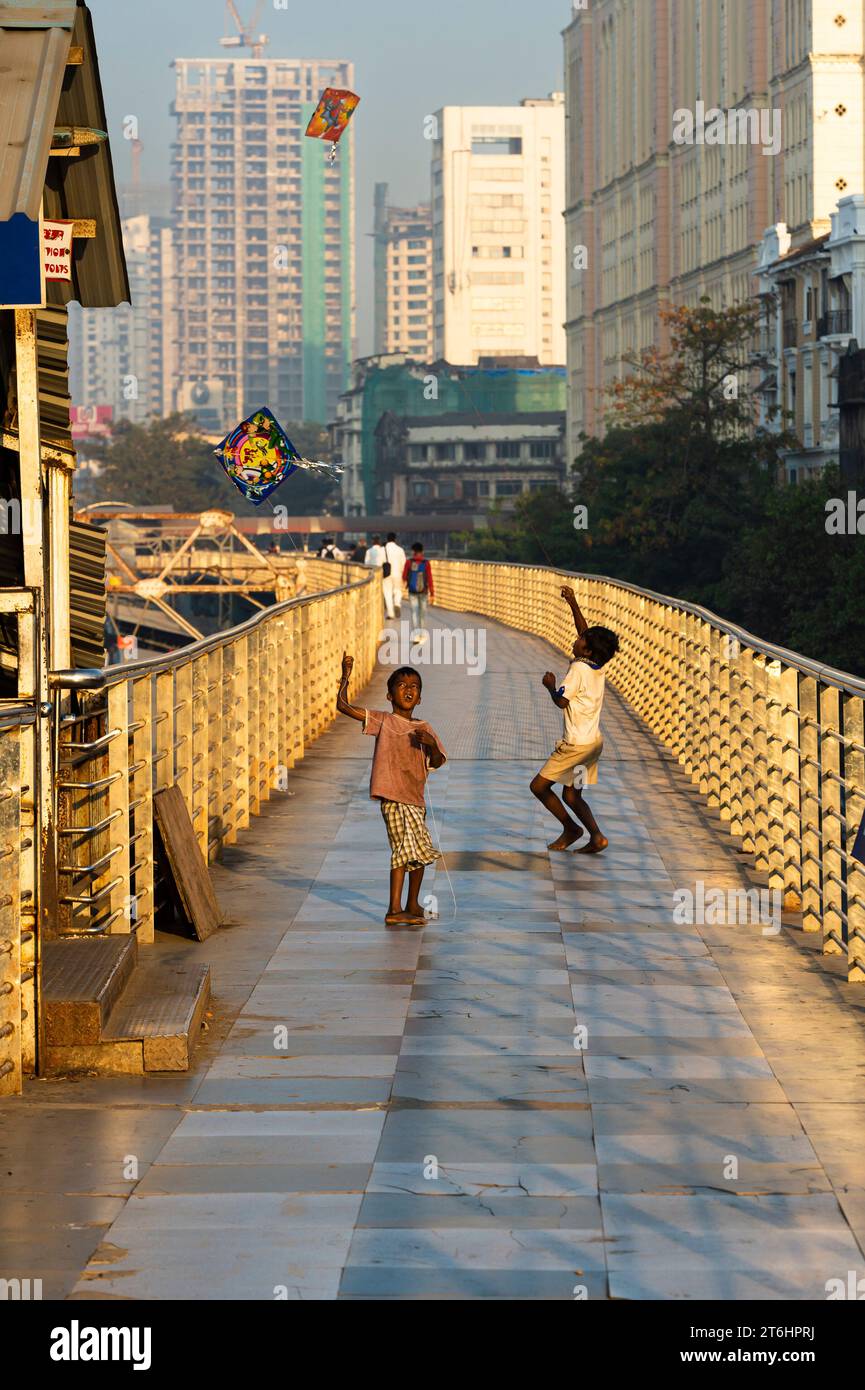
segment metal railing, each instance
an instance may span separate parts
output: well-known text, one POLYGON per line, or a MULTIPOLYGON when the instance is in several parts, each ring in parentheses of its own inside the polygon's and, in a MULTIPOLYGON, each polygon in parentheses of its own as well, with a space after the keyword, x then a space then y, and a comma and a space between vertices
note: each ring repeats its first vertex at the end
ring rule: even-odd
POLYGON ((865 809, 864 681, 768 643, 705 609, 610 579, 539 567, 440 559, 435 562, 436 602, 451 610, 481 614, 545 639, 564 652, 573 643, 573 620, 558 596, 562 583, 572 584, 589 621, 610 627, 620 635, 621 649, 609 671, 611 682, 678 761, 774 889, 800 899, 804 931, 821 933, 823 953, 846 956, 849 981, 865 982, 865 866, 851 854, 865 809))
POLYGON ((34 1062, 35 979, 36 969, 34 905, 35 851, 33 824, 33 793, 29 783, 35 763, 34 735, 36 714, 32 706, 0 701, 0 1095, 14 1094, 21 1090, 22 1067, 34 1062))
POLYGON ((59 935, 76 936, 137 931, 139 942, 152 940, 161 890, 155 863, 153 796, 174 783, 181 788, 205 862, 211 862, 247 827, 274 790, 285 789, 288 775, 310 744, 333 720, 340 658, 346 646, 355 654, 357 679, 365 684, 374 668, 381 621, 380 582, 360 566, 308 560, 306 581, 325 590, 270 607, 241 625, 163 657, 100 670, 55 672, 49 680, 55 692, 70 692, 67 712, 57 718, 58 769, 55 782, 59 935))
POLYGON ((852 331, 852 311, 848 308, 830 310, 817 319, 817 338, 838 335, 849 335, 852 331))

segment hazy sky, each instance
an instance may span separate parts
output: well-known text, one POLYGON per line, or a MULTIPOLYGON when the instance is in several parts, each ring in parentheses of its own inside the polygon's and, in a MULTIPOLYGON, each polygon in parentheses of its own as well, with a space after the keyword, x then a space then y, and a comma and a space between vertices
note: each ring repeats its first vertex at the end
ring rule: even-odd
MULTIPOLYGON (((356 165, 358 328, 360 353, 372 351, 372 208, 374 183, 387 181, 394 204, 429 200, 429 144, 422 135, 423 116, 446 104, 505 104, 563 89, 562 28, 569 22, 572 0, 289 0, 283 9, 266 0, 258 30, 270 34, 269 57, 353 59, 362 103, 354 118, 356 165)), ((130 174, 129 146, 120 133, 124 115, 137 115, 143 144, 142 179, 149 183, 167 183, 174 123, 168 111, 174 92, 173 58, 231 56, 217 41, 226 32, 223 0, 89 0, 96 36, 117 180, 126 184, 130 174)), ((253 14, 254 0, 236 0, 244 21, 253 14)))

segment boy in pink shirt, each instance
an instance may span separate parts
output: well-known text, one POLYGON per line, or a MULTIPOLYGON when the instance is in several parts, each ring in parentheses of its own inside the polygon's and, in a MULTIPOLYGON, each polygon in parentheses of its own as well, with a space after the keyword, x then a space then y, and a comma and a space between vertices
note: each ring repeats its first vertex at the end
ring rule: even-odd
POLYGON ((392 673, 387 683, 392 712, 364 710, 350 704, 346 695, 354 660, 344 654, 337 701, 337 711, 363 723, 363 732, 376 739, 371 772, 370 797, 379 801, 387 829, 391 852, 390 901, 384 924, 391 929, 423 927, 426 919, 418 898, 425 868, 439 857, 426 828, 425 785, 429 769, 443 766, 446 754, 435 733, 425 721, 414 720, 414 711, 421 701, 422 679, 414 668, 402 667, 392 673), (406 907, 401 906, 406 871, 410 877, 406 907))

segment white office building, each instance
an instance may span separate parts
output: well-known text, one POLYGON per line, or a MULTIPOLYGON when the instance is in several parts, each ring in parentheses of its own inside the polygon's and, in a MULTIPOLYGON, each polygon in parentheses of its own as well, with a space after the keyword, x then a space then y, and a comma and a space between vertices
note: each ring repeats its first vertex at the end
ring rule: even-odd
POLYGON ((483 357, 535 357, 540 365, 565 364, 566 255, 563 215, 565 200, 565 95, 555 92, 546 99, 526 99, 517 107, 443 107, 433 118, 432 200, 435 357, 457 364, 476 365, 483 357))

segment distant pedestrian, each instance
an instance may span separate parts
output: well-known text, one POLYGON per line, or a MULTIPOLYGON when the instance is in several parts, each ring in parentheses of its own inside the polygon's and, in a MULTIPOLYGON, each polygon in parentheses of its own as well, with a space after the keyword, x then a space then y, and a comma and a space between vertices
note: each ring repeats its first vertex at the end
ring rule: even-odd
POLYGON ((351 563, 361 564, 365 564, 366 546, 362 541, 358 540, 353 549, 350 557, 351 563))
POLYGON ((411 608, 413 630, 424 630, 428 602, 434 603, 434 587, 431 564, 424 556, 424 546, 420 541, 412 545, 412 558, 406 561, 403 573, 403 583, 408 591, 411 608))
POLYGON ((381 569, 385 560, 385 553, 384 548, 381 543, 381 536, 374 535, 370 546, 367 550, 364 559, 364 563, 367 567, 375 569, 381 569))
POLYGON ((386 614, 389 619, 401 616, 402 578, 406 563, 405 551, 398 545, 396 534, 392 532, 388 534, 386 544, 384 548, 385 554, 382 571, 383 575, 383 592, 386 614))
POLYGON ((602 669, 620 649, 617 634, 604 627, 589 625, 580 609, 573 588, 565 585, 560 592, 571 609, 578 637, 573 646, 573 659, 561 687, 551 671, 544 674, 543 683, 554 702, 564 713, 564 736, 530 785, 531 791, 562 825, 562 835, 547 847, 552 851, 564 851, 581 838, 584 826, 590 837, 580 853, 600 853, 608 844, 582 795, 582 787, 597 783, 597 769, 603 746, 600 728, 600 718, 605 692, 605 677, 602 669), (557 782, 563 786, 563 805, 552 789, 557 782))
POLYGON ((343 657, 337 700, 337 711, 363 724, 363 732, 375 738, 369 796, 380 803, 391 849, 390 894, 385 923, 389 929, 419 929, 425 925, 426 917, 419 896, 425 868, 441 857, 432 843, 426 824, 425 785, 430 769, 438 769, 447 761, 444 749, 428 722, 414 719, 414 711, 421 701, 422 679, 419 672, 407 666, 391 673, 387 685, 391 712, 368 710, 349 703, 348 690, 354 659, 346 653, 343 657), (410 877, 405 907, 401 904, 406 874, 410 877))

